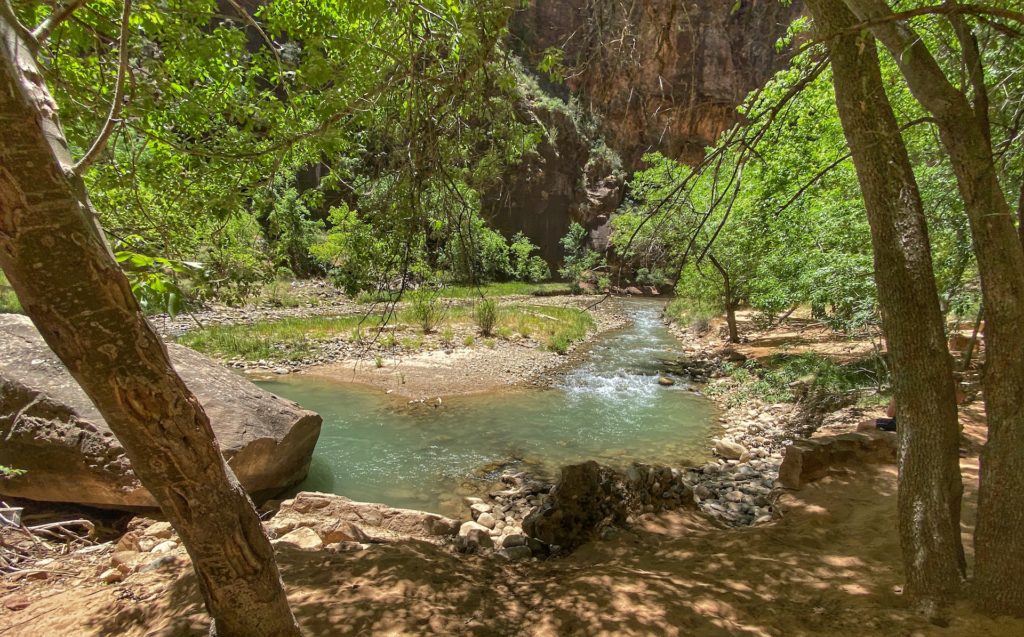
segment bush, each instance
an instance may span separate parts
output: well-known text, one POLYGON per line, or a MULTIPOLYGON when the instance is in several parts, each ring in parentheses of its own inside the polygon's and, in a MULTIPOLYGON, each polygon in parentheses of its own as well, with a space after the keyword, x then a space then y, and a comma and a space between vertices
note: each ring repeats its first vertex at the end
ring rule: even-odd
POLYGON ((585 277, 592 274, 594 270, 605 268, 607 264, 604 257, 586 246, 588 234, 586 228, 573 221, 567 234, 559 241, 565 252, 564 265, 559 270, 559 274, 572 284, 573 292, 577 293, 581 291, 581 283, 585 277))
POLYGON ((532 254, 540 248, 532 243, 524 233, 520 232, 512 237, 509 247, 509 258, 512 278, 518 281, 539 282, 550 278, 550 271, 545 261, 540 257, 532 254))
POLYGON ((410 294, 410 310, 415 321, 422 329, 424 334, 432 332, 443 317, 443 309, 438 297, 433 291, 427 290, 419 290, 410 294))
POLYGON ((498 321, 499 313, 497 302, 492 299, 486 299, 477 303, 475 309, 475 316, 477 324, 484 336, 491 336, 498 321))

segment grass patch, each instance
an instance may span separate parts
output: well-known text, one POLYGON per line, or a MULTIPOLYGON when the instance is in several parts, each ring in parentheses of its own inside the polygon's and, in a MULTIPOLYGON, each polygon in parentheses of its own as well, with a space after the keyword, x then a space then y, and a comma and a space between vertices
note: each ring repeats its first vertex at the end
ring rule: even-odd
POLYGON ((338 337, 360 336, 361 328, 368 331, 379 325, 383 317, 357 315, 342 317, 317 317, 289 318, 246 325, 212 326, 185 333, 176 339, 179 343, 205 353, 225 358, 241 358, 247 360, 258 360, 262 359, 296 361, 307 357, 315 352, 319 342, 338 337))
POLYGON ((705 392, 711 395, 727 395, 728 406, 735 406, 756 398, 768 403, 793 402, 797 399, 796 386, 803 385, 808 393, 842 394, 852 392, 863 392, 867 397, 871 389, 878 401, 884 402, 884 398, 880 398, 889 381, 888 370, 883 360, 874 356, 846 364, 840 364, 829 358, 815 353, 776 354, 760 362, 750 361, 740 366, 728 364, 724 366, 729 381, 722 383, 713 383, 707 386, 705 392))
POLYGON ((595 323, 589 312, 575 308, 548 306, 520 305, 506 306, 499 321, 498 334, 511 336, 514 332, 533 335, 550 350, 563 354, 575 343, 584 339, 590 330, 594 329, 595 323))
POLYGON ((260 292, 259 298, 259 302, 276 307, 287 308, 293 308, 302 306, 307 304, 310 300, 295 292, 290 281, 282 279, 277 279, 264 286, 260 292))
MULTIPOLYGON (((487 283, 480 286, 446 286, 434 292, 436 298, 449 299, 470 299, 483 297, 494 297, 518 295, 549 296, 572 293, 569 286, 563 283, 552 282, 542 283, 516 282, 487 283)), ((397 292, 393 291, 360 292, 356 297, 356 302, 363 303, 393 302, 399 300, 397 292)), ((407 299, 410 293, 408 291, 402 300, 407 299)))
MULTIPOLYGON (((296 361, 313 357, 323 342, 338 339, 367 344, 375 338, 383 320, 383 315, 354 315, 339 317, 315 317, 289 318, 246 325, 210 326, 183 334, 176 340, 181 344, 211 355, 226 359, 296 361)), ((528 334, 552 351, 564 353, 575 343, 584 339, 596 324, 588 311, 574 308, 533 305, 508 304, 500 307, 494 333, 505 339, 528 334)), ((418 351, 425 347, 453 347, 459 333, 476 327, 476 312, 472 303, 452 304, 443 309, 441 322, 433 326, 440 333, 435 341, 412 331, 423 328, 422 308, 410 307, 402 310, 375 344, 385 350, 399 345, 405 351, 418 351)), ((473 334, 462 337, 463 345, 473 346, 476 341, 473 334)), ((490 348, 497 342, 493 339, 486 339, 482 342, 490 348)))
POLYGON ((23 310, 14 292, 13 288, 11 288, 7 279, 1 271, 0 273, 0 313, 15 313, 22 314, 23 310))
POLYGON ((703 307, 689 300, 681 299, 675 299, 668 304, 665 309, 665 316, 671 321, 682 326, 686 326, 695 332, 701 334, 707 332, 710 327, 710 322, 720 313, 710 308, 703 307))

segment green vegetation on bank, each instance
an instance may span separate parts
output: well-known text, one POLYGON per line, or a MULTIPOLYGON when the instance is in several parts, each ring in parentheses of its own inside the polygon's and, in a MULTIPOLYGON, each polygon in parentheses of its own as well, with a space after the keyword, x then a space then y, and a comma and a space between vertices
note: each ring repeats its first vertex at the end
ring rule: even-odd
POLYGON ((726 378, 709 384, 705 389, 706 394, 725 396, 727 405, 736 406, 756 399, 767 403, 792 402, 809 395, 827 395, 856 394, 855 400, 867 404, 884 403, 887 399, 889 376, 887 366, 881 358, 874 356, 848 363, 838 363, 829 357, 814 353, 777 354, 760 361, 748 361, 740 365, 726 363, 724 367, 726 378))
MULTIPOLYGON (((437 297, 445 299, 460 299, 487 298, 511 296, 550 296, 562 294, 569 294, 571 290, 567 284, 555 282, 534 283, 517 281, 484 283, 477 286, 465 285, 448 285, 435 289, 434 293, 437 297)), ((361 292, 354 298, 361 303, 371 303, 392 302, 398 299, 400 294, 396 291, 388 292, 374 291, 376 292, 361 292)))
POLYGON ((460 342, 467 346, 475 344, 474 334, 488 337, 491 333, 501 338, 531 338, 552 352, 565 353, 574 344, 584 339, 596 325, 590 313, 582 309, 540 305, 506 304, 496 306, 494 322, 486 333, 479 324, 478 308, 471 304, 442 304, 439 298, 408 303, 385 321, 386 314, 381 313, 331 317, 302 317, 227 326, 209 326, 188 332, 178 337, 177 342, 202 352, 226 359, 260 360, 297 362, 314 356, 322 345, 333 340, 341 340, 363 346, 386 350, 400 350, 410 353, 426 347, 449 348, 460 342), (430 321, 423 320, 429 313, 430 321))

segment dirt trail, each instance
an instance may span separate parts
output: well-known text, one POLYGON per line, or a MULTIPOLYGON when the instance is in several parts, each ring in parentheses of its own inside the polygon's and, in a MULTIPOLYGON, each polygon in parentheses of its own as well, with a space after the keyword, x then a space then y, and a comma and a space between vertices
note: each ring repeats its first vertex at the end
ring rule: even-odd
MULTIPOLYGON (((1024 634, 1024 620, 988 620, 958 606, 948 628, 935 627, 905 610, 899 593, 901 578, 895 524, 895 469, 886 467, 842 472, 781 498, 782 519, 764 527, 721 529, 691 511, 645 517, 638 527, 606 541, 590 543, 568 558, 508 566, 489 558, 455 555, 443 548, 419 542, 378 546, 356 553, 301 552, 281 545, 278 556, 294 610, 308 635, 409 635, 434 634, 559 636, 564 635, 794 636, 805 635, 934 635, 999 637, 1024 634)), ((205 634, 207 627, 194 580, 180 551, 166 566, 110 586, 96 581, 87 562, 79 563, 85 583, 69 576, 60 582, 23 581, 17 593, 30 603, 17 613, 0 608, 0 634, 32 636, 72 635, 177 636, 205 634)), ((970 538, 974 496, 973 482, 968 488, 965 533, 970 538)), ((964 461, 965 477, 975 476, 976 458, 964 461)))

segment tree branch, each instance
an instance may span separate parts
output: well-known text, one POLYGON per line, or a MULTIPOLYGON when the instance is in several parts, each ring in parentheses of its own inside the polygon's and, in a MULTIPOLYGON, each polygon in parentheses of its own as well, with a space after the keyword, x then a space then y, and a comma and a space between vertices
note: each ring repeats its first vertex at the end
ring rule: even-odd
POLYGON ((38 48, 38 42, 31 31, 23 24, 18 20, 17 16, 8 0, 0 0, 0 13, 18 33, 28 46, 34 53, 38 48))
POLYGON ((57 26, 70 17, 72 13, 82 6, 87 0, 71 0, 67 4, 58 7, 33 30, 32 34, 36 41, 41 43, 47 40, 57 26))
POLYGON ((119 41, 119 65, 115 88, 109 113, 99 134, 84 156, 73 166, 73 172, 80 176, 98 157, 105 147, 108 139, 120 121, 119 117, 123 104, 125 79, 128 73, 129 59, 129 49, 128 45, 129 31, 129 21, 131 10, 131 0, 124 0, 119 41))

